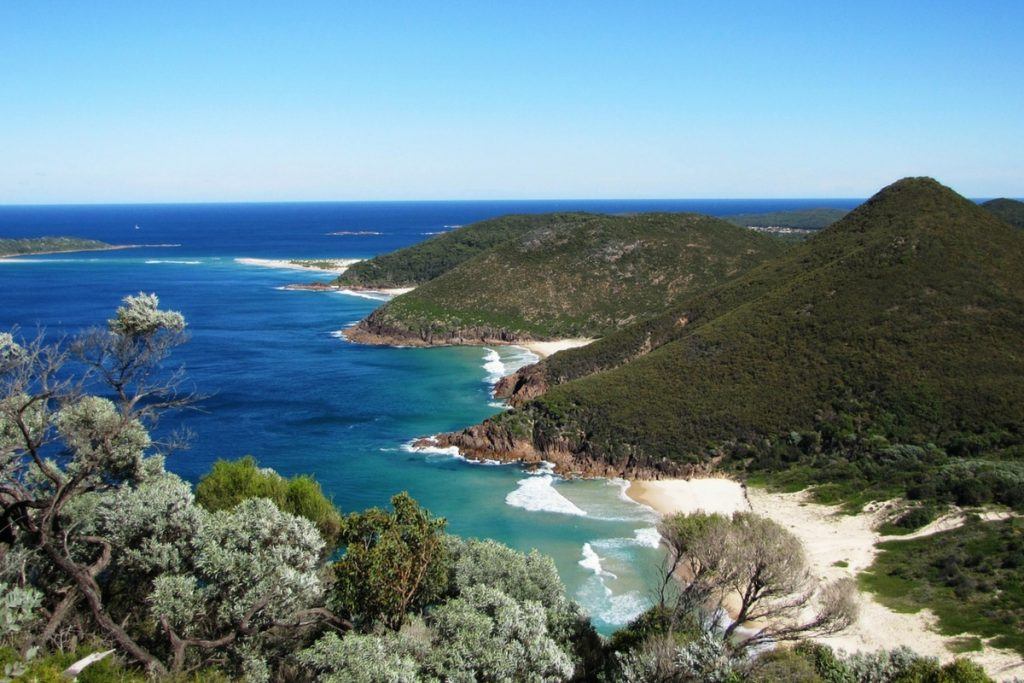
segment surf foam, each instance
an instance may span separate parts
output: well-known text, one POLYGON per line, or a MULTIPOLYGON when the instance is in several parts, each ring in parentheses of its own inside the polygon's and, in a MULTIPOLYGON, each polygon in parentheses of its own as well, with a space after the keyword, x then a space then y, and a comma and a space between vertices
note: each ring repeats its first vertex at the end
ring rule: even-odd
POLYGON ((581 566, 592 571, 597 577, 608 577, 614 579, 619 578, 615 574, 604 569, 601 563, 601 558, 593 549, 590 543, 585 543, 582 550, 582 559, 577 563, 581 566))
POLYGON ((549 469, 541 469, 518 481, 518 487, 507 495, 505 500, 508 505, 521 508, 530 511, 547 512, 580 516, 587 516, 586 512, 556 490, 553 484, 555 477, 551 474, 549 469))

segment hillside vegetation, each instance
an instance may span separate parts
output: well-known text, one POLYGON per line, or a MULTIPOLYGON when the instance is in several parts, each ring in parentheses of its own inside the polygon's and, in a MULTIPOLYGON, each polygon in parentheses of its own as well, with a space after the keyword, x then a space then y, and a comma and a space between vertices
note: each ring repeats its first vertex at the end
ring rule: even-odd
POLYGON ((850 494, 863 485, 917 487, 920 497, 971 498, 974 492, 956 492, 965 482, 978 484, 977 496, 1000 502, 1022 478, 1020 442, 1024 433, 1024 308, 1024 236, 977 205, 931 179, 915 178, 893 183, 835 225, 742 276, 688 300, 658 318, 637 324, 581 349, 560 353, 521 374, 517 384, 533 386, 528 395, 546 395, 449 440, 472 450, 533 450, 566 463, 603 463, 618 472, 683 472, 710 464, 785 473, 799 484, 832 482, 850 494))
POLYGON ((434 278, 490 248, 543 226, 560 220, 567 215, 559 214, 540 215, 512 215, 483 221, 438 235, 417 244, 354 264, 333 283, 341 286, 367 288, 395 288, 416 286, 434 278))
POLYGON ((1002 198, 986 201, 982 205, 991 212, 998 216, 1015 227, 1024 229, 1024 202, 1017 200, 1002 198))
POLYGON ((844 217, 849 212, 845 209, 827 208, 811 208, 813 209, 740 214, 721 217, 725 220, 741 227, 782 227, 811 230, 816 230, 825 228, 844 217))
POLYGON ((22 255, 79 251, 102 250, 112 248, 112 245, 97 240, 60 236, 49 236, 47 237, 15 239, 0 238, 0 257, 22 255))
POLYGON ((664 311, 675 301, 733 278, 786 248, 774 240, 709 217, 693 214, 641 214, 629 216, 565 214, 546 218, 546 225, 484 252, 379 309, 355 329, 350 337, 362 341, 402 341, 425 344, 458 343, 604 335, 664 311))

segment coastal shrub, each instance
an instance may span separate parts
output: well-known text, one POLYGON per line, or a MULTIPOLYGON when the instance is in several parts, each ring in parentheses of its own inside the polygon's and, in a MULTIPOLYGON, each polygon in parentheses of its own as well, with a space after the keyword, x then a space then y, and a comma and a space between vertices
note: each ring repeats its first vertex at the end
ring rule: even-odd
POLYGON ((922 680, 921 674, 925 672, 933 672, 938 669, 937 660, 922 657, 905 647, 901 647, 891 650, 883 650, 851 654, 846 661, 853 680, 859 683, 893 683, 906 680, 922 680))
POLYGON ((450 577, 450 562, 444 537, 445 519, 433 517, 405 492, 392 497, 392 511, 375 508, 347 515, 342 522, 341 539, 344 546, 344 555, 333 567, 333 583, 331 601, 334 607, 368 629, 378 623, 394 631, 401 627, 410 611, 416 612, 443 596, 448 589, 450 577))
POLYGON ((785 681, 789 683, 825 683, 825 679, 819 675, 813 663, 799 653, 789 648, 780 647, 768 651, 756 657, 746 668, 744 679, 749 683, 775 683, 779 681, 785 681))
POLYGON ((402 683, 419 680, 419 653, 409 650, 408 640, 392 633, 377 635, 350 634, 342 638, 335 633, 327 633, 309 648, 298 653, 296 657, 302 668, 311 678, 326 683, 402 683))
POLYGON ((566 597, 565 589, 552 559, 534 550, 528 553, 521 553, 492 540, 468 540, 459 543, 453 551, 454 595, 460 595, 474 586, 485 585, 499 590, 521 603, 535 602, 544 606, 547 622, 547 629, 553 639, 572 656, 577 673, 595 672, 603 666, 603 646, 588 617, 577 604, 566 597))
POLYGON ((854 683, 850 669, 846 662, 840 657, 835 652, 831 647, 812 641, 804 641, 795 645, 791 650, 796 654, 802 657, 810 663, 816 673, 824 683, 854 683))
POLYGON ((247 456, 234 461, 218 460, 210 471, 200 479, 196 487, 196 502, 207 510, 214 511, 228 509, 247 499, 254 498, 266 498, 274 502, 279 509, 306 518, 315 524, 325 539, 329 553, 336 548, 341 530, 341 515, 322 491, 318 483, 311 477, 302 475, 286 478, 267 468, 260 468, 253 456, 247 456))
POLYGON ((574 668, 570 657, 547 632, 546 618, 543 605, 532 601, 519 602, 496 589, 477 584, 431 612, 430 622, 436 632, 434 648, 428 657, 427 669, 444 680, 463 681, 489 680, 498 681, 563 681, 572 677, 574 668))

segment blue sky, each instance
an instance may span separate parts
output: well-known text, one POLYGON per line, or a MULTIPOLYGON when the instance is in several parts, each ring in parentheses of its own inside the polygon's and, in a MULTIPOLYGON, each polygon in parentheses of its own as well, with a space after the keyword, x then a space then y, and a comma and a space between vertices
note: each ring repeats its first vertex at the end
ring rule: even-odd
POLYGON ((904 175, 932 175, 968 196, 1024 196, 1024 2, 545 2, 45 2, 0 2, 0 203, 598 197, 858 197, 904 175))

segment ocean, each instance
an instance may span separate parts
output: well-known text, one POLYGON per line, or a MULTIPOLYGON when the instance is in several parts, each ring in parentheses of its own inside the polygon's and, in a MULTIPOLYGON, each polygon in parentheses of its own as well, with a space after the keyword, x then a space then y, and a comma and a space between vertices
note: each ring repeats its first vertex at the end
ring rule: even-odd
POLYGON ((286 284, 330 279, 330 275, 241 264, 235 259, 361 258, 403 247, 471 222, 510 213, 582 210, 598 212, 689 211, 721 215, 825 206, 851 208, 858 200, 538 201, 315 203, 0 207, 0 237, 73 235, 119 244, 172 244, 180 246, 0 259, 0 330, 16 327, 29 336, 40 330, 54 338, 104 323, 124 296, 142 291, 158 293, 164 307, 181 311, 189 323, 190 340, 172 360, 184 366, 195 391, 204 396, 197 409, 172 415, 160 423, 159 434, 186 428, 193 436, 191 449, 173 454, 167 467, 194 483, 215 461, 248 455, 286 475, 313 474, 342 512, 386 505, 393 494, 405 490, 448 523, 448 531, 464 536, 493 538, 524 551, 534 548, 553 557, 570 596, 580 603, 605 635, 624 625, 649 605, 661 560, 654 512, 625 498, 621 480, 563 480, 543 471, 528 473, 518 466, 469 464, 446 452, 413 451, 412 439, 474 424, 503 408, 489 395, 495 380, 534 358, 523 349, 470 347, 421 349, 364 347, 345 342, 337 333, 372 311, 381 302, 348 294, 283 290, 286 284))

